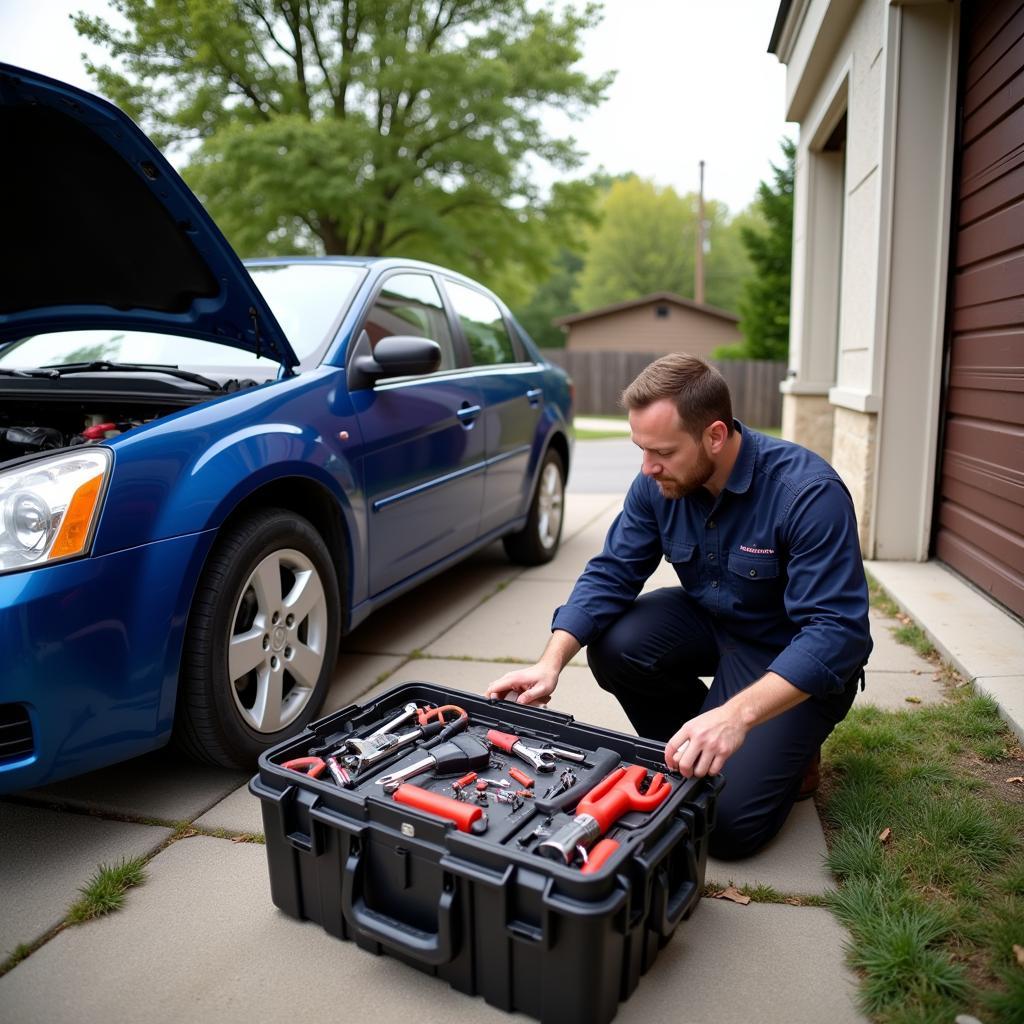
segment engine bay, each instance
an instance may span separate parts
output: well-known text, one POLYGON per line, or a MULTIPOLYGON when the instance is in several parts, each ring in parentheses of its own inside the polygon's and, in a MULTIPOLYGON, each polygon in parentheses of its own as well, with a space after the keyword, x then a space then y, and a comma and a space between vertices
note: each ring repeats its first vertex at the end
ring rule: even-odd
POLYGON ((63 400, 59 402, 4 398, 0 405, 0 462, 47 451, 53 451, 84 444, 94 444, 129 431, 194 403, 186 402, 177 405, 140 403, 106 402, 100 399, 63 400))

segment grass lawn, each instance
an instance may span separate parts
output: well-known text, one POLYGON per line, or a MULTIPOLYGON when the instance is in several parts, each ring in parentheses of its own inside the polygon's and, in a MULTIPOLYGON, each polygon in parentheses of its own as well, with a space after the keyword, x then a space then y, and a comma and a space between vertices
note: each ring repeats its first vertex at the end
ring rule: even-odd
MULTIPOLYGON (((861 1010, 880 1024, 952 1024, 959 1013, 973 1013, 984 1024, 1024 1024, 1024 753, 988 698, 976 694, 952 669, 941 665, 921 630, 903 616, 896 636, 932 659, 949 692, 946 703, 893 713, 868 706, 854 709, 825 745, 823 785, 818 800, 829 848, 829 866, 841 883, 825 902, 852 933, 848 960, 861 978, 861 1010)), ((899 614, 884 595, 873 588, 873 603, 889 614, 899 614)))

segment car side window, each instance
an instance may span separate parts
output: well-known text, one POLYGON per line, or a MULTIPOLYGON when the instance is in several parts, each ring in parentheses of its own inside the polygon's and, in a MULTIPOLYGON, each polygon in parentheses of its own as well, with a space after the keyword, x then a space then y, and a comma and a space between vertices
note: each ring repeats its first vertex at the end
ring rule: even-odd
POLYGON ((399 335, 425 337, 440 345, 442 356, 439 370, 453 369, 456 365, 455 348, 447 316, 436 284, 429 275, 417 273, 394 275, 386 279, 364 323, 364 328, 369 336, 372 350, 382 338, 399 335))
POLYGON ((522 358, 518 346, 510 335, 500 309, 494 301, 482 293, 453 281, 445 280, 445 286, 466 338, 473 364, 477 366, 519 362, 522 358))

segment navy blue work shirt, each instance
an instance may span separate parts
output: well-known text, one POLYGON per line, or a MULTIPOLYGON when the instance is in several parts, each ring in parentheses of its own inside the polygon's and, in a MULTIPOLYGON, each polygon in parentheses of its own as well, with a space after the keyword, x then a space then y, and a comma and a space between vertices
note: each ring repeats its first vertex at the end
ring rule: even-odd
POLYGON ((742 445, 725 487, 715 499, 703 488, 680 499, 663 498, 654 480, 639 473, 627 493, 623 509, 610 528, 603 551, 589 562, 565 605, 556 610, 551 628, 568 631, 584 646, 630 606, 663 557, 672 564, 685 591, 708 613, 721 650, 725 643, 752 645, 762 651, 767 668, 810 695, 823 696, 840 691, 866 661, 871 649, 868 615, 868 595, 852 499, 841 479, 824 459, 800 446, 759 433, 734 420, 742 445))

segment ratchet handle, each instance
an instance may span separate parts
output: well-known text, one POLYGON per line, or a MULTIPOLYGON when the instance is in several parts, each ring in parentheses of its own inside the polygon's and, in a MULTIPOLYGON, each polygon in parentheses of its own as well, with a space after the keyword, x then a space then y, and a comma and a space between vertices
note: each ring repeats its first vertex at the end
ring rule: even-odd
POLYGON ((486 733, 486 740, 494 746, 507 752, 512 753, 515 745, 520 742, 520 738, 516 735, 501 732, 492 728, 486 733))

